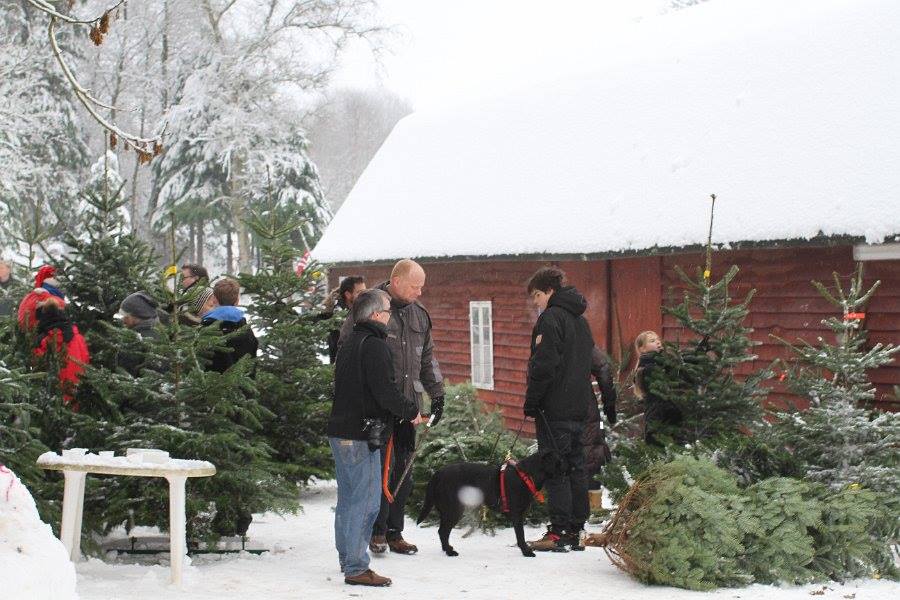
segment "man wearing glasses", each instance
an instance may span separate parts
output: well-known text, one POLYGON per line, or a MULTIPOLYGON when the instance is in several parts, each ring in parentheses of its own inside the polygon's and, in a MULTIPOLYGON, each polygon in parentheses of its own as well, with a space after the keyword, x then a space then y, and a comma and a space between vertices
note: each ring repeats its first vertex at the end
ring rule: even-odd
POLYGON ((390 296, 382 290, 373 289, 362 292, 354 303, 350 315, 354 325, 338 352, 335 370, 334 398, 327 431, 335 462, 338 494, 335 516, 335 543, 346 584, 369 586, 388 586, 392 581, 369 570, 368 546, 372 529, 381 506, 381 448, 391 434, 395 420, 401 419, 416 425, 423 421, 415 400, 404 395, 397 387, 392 353, 386 340, 388 333, 387 326, 392 317, 390 296))
POLYGON ((182 288, 186 291, 201 280, 209 280, 207 269, 201 265, 186 263, 181 267, 182 281, 182 288))

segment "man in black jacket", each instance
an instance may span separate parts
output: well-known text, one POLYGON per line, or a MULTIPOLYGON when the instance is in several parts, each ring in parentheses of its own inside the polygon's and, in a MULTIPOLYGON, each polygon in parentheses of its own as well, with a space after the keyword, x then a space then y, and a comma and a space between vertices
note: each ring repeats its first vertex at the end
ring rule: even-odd
MULTIPOLYGON (((203 314, 201 323, 204 327, 217 324, 225 339, 226 349, 213 352, 210 370, 223 373, 243 357, 248 356, 255 359, 258 351, 258 341, 252 329, 247 322, 242 310, 237 307, 240 300, 240 286, 238 282, 229 278, 224 278, 215 283, 213 289, 213 295, 218 306, 203 314)), ((250 368, 251 376, 255 376, 255 365, 250 368)))
POLYGON ((355 324, 352 331, 344 340, 337 355, 333 406, 327 427, 327 433, 335 460, 338 498, 335 514, 335 536, 341 569, 348 585, 389 586, 392 580, 370 571, 368 549, 370 535, 381 505, 381 448, 390 435, 396 418, 415 426, 423 421, 416 402, 402 394, 396 385, 393 354, 386 341, 387 325, 391 318, 390 296, 384 291, 375 289, 364 292, 356 299, 350 316, 355 324))
POLYGON ((528 292, 535 306, 542 311, 533 330, 524 413, 535 419, 539 450, 558 450, 568 462, 568 473, 545 482, 549 497, 548 502, 551 524, 543 538, 530 544, 534 550, 566 551, 566 546, 583 550, 579 538, 589 514, 589 506, 582 439, 589 403, 596 402, 590 381, 594 343, 589 325, 583 315, 588 303, 575 287, 563 287, 565 274, 559 268, 547 267, 537 271, 528 282, 528 292))
MULTIPOLYGON (((387 326, 387 343, 393 354, 393 367, 397 385, 405 397, 415 401, 421 410, 424 391, 430 398, 430 411, 434 418, 432 426, 437 425, 443 413, 444 399, 443 379, 438 362, 434 355, 431 319, 426 309, 418 300, 422 293, 426 277, 424 269, 412 259, 402 259, 394 265, 389 280, 375 287, 388 293, 390 297, 391 318, 387 326)), ((413 486, 411 472, 400 487, 391 504, 384 497, 378 518, 373 528, 370 550, 374 553, 383 553, 389 548, 391 552, 407 555, 417 553, 417 546, 404 539, 405 506, 413 486)), ((388 465, 391 491, 398 485, 400 477, 414 450, 415 444, 415 429, 407 422, 395 423, 394 445, 389 457, 386 449, 382 451, 382 461, 388 465)), ((342 326, 340 345, 347 338, 354 325, 352 313, 342 326)))
MULTIPOLYGON (((124 326, 138 334, 141 342, 130 347, 123 347, 118 350, 117 364, 134 377, 138 377, 147 360, 147 353, 146 340, 154 340, 159 338, 158 302, 145 292, 140 291, 131 294, 124 299, 120 305, 120 309, 124 326)), ((158 366, 153 370, 162 371, 162 367, 158 366)))

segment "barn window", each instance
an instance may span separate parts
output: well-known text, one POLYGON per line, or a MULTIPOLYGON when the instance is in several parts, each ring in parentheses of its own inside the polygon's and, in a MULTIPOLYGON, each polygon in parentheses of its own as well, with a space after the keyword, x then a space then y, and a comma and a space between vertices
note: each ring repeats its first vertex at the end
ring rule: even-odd
POLYGON ((477 388, 493 390, 493 344, 492 321, 492 307, 490 301, 470 301, 470 337, 471 359, 471 382, 477 388))
POLYGON ((895 260, 900 259, 900 243, 886 243, 877 245, 861 244, 855 245, 853 250, 854 260, 859 261, 888 260, 895 260))

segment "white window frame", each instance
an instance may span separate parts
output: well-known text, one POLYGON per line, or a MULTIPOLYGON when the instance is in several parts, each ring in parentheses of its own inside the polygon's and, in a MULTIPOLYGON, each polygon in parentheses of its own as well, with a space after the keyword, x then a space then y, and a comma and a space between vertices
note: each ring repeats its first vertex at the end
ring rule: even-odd
POLYGON ((856 244, 853 249, 854 260, 859 261, 892 260, 896 260, 900 259, 900 243, 870 244, 856 244))
POLYGON ((476 389, 494 390, 494 379, 492 305, 492 301, 469 301, 470 354, 470 369, 471 382, 476 389), (483 318, 479 320, 479 327, 481 327, 482 339, 481 345, 476 347, 473 314, 475 310, 479 311, 479 315, 483 318), (479 381, 476 377, 476 355, 480 358, 480 364, 484 366, 483 379, 479 381), (484 337, 485 329, 487 334, 487 344, 484 343, 484 337), (488 356, 483 355, 486 351, 488 356))

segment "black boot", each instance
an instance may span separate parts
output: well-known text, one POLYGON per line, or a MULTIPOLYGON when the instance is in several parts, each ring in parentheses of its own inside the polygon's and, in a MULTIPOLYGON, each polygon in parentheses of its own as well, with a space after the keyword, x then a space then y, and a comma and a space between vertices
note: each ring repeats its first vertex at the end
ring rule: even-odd
POLYGON ((583 529, 569 529, 564 532, 561 537, 561 542, 573 551, 583 551, 585 548, 582 538, 583 529))

